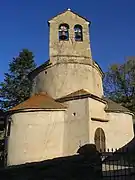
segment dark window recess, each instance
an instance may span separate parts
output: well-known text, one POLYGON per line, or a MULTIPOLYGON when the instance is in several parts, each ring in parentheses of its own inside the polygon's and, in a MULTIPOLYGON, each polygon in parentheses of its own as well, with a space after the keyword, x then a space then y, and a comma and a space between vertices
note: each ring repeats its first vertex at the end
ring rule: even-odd
POLYGON ((82 26, 80 25, 75 25, 74 28, 75 37, 75 41, 83 41, 83 33, 82 26))
POLYGON ((8 121, 7 128, 7 136, 10 136, 11 126, 11 121, 8 121))
POLYGON ((45 74, 47 74, 47 71, 45 71, 45 74))
POLYGON ((59 27, 59 40, 66 41, 64 40, 69 40, 69 25, 67 24, 61 24, 59 27))

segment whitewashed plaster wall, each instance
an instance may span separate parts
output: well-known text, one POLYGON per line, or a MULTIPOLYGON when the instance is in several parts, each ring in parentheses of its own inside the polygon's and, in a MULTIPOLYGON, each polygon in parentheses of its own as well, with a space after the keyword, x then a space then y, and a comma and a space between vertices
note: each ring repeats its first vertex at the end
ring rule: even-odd
POLYGON ((60 98, 81 89, 84 89, 91 93, 100 97, 102 97, 103 93, 102 80, 102 76, 99 71, 95 66, 95 68, 90 65, 79 64, 75 63, 61 63, 53 66, 48 67, 47 69, 39 73, 33 80, 33 90, 32 94, 38 93, 41 92, 46 92, 51 96, 54 98, 60 98))
POLYGON ((67 155, 75 154, 79 148, 79 146, 81 146, 85 144, 89 143, 89 132, 88 121, 89 117, 88 106, 88 99, 79 99, 77 100, 69 101, 67 102, 68 108, 66 112, 64 138, 65 139, 64 144, 64 154, 67 155))
POLYGON ((35 112, 25 112, 13 114, 11 117, 12 119, 11 130, 10 135, 8 141, 8 154, 7 161, 8 165, 22 164, 28 162, 40 161, 43 160, 56 157, 61 156, 63 155, 64 127, 64 111, 39 111, 35 112))
POLYGON ((90 118, 89 124, 90 140, 91 143, 94 143, 94 138, 96 129, 98 128, 102 128, 104 131, 106 139, 106 148, 112 149, 120 148, 127 144, 134 136, 133 128, 132 115, 123 113, 115 113, 111 112, 106 114, 106 119, 110 120, 107 122, 92 121, 90 118))

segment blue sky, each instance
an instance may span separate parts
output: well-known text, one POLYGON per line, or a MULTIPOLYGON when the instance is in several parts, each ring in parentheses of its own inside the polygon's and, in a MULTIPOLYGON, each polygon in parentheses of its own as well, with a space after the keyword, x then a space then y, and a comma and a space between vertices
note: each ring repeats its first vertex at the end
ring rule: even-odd
POLYGON ((35 55, 35 62, 39 65, 45 62, 48 58, 48 28, 47 21, 58 13, 63 11, 68 8, 70 8, 74 11, 92 21, 90 34, 91 38, 91 42, 93 59, 97 61, 100 65, 103 70, 106 71, 108 66, 113 63, 119 62, 123 62, 126 56, 135 56, 135 0, 82 0, 84 1, 76 0, 54 0, 50 1, 46 0, 2 0, 0 6, 0 81, 2 81, 4 76, 4 72, 8 72, 8 65, 12 58, 18 55, 18 54, 23 48, 27 48, 32 51, 35 55))

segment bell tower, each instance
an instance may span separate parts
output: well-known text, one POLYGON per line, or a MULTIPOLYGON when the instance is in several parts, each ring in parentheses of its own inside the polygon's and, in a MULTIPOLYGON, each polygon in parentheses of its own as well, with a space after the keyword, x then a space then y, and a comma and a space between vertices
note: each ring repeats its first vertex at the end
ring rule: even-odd
POLYGON ((49 48, 50 62, 53 64, 64 62, 69 62, 89 64, 92 62, 91 50, 90 46, 89 29, 90 22, 88 21, 84 18, 73 12, 69 9, 64 12, 56 16, 49 21, 50 34, 49 35, 49 48))
POLYGON ((33 94, 41 92, 45 92, 55 99, 60 98, 67 95, 82 89, 86 90, 90 93, 102 98, 103 92, 102 81, 103 73, 101 69, 97 63, 92 60, 91 50, 90 45, 89 28, 90 22, 84 18, 68 9, 64 12, 56 16, 49 21, 49 30, 50 28, 49 37, 49 57, 50 55, 49 63, 43 65, 40 72, 37 69, 36 76, 33 72, 33 83, 34 81, 33 88, 33 94))

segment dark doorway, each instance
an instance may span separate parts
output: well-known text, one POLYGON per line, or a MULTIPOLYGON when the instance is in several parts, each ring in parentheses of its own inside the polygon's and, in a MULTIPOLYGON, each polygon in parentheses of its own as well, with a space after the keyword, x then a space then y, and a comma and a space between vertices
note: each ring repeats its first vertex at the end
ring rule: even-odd
POLYGON ((94 139, 96 147, 98 151, 104 151, 106 148, 106 141, 105 134, 102 128, 97 128, 95 132, 95 133, 94 139))

